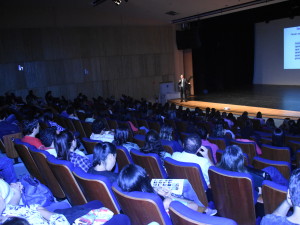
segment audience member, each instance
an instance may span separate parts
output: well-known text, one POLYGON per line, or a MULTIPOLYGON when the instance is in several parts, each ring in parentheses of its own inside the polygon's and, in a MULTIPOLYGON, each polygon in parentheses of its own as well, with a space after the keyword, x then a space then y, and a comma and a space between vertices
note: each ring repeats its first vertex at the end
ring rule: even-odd
POLYGON ((103 142, 105 143, 99 143, 94 147, 93 160, 92 166, 88 171, 88 173, 105 176, 106 177, 113 183, 117 179, 118 175, 117 173, 112 172, 112 170, 115 166, 116 162, 116 148, 114 144, 107 142, 103 142))
POLYGON ((25 142, 34 146, 39 149, 40 149, 44 150, 45 146, 41 143, 40 139, 36 138, 36 136, 39 132, 40 127, 38 122, 39 121, 35 119, 30 121, 28 120, 23 121, 23 133, 24 137, 20 140, 23 142, 25 142))
POLYGON ((49 127, 45 129, 40 131, 40 139, 42 143, 45 147, 45 150, 55 157, 57 157, 57 152, 56 152, 54 144, 56 136, 56 127, 49 127))
POLYGON ((277 129, 274 129, 272 136, 272 145, 275 146, 280 147, 284 147, 286 146, 285 141, 285 134, 283 130, 279 128, 275 128, 277 129))
MULTIPOLYGON (((154 189, 151 185, 150 179, 147 174, 145 170, 141 167, 137 165, 133 164, 129 164, 122 169, 119 175, 117 182, 118 185, 123 191, 128 192, 138 191, 141 192, 155 193, 160 195, 163 201, 164 207, 168 211, 169 206, 172 201, 179 201, 186 205, 192 209, 207 213, 209 215, 214 215, 218 212, 209 208, 204 207, 202 203, 198 199, 196 193, 192 194, 197 198, 196 202, 189 199, 193 198, 185 198, 184 193, 181 197, 173 195, 168 189, 156 188, 154 189)), ((187 181, 188 182, 184 183, 192 189, 191 184, 187 181)))
MULTIPOLYGON (((3 110, 1 110, 0 113, 0 137, 2 140, 2 137, 6 135, 20 132, 20 130, 16 122, 18 122, 14 119, 12 119, 12 120, 7 117, 7 113, 3 110)), ((15 118, 12 113, 12 116, 11 114, 10 118, 13 117, 15 118)))
POLYGON ((198 126, 197 132, 202 140, 201 139, 203 147, 204 146, 207 146, 211 148, 214 160, 216 161, 214 162, 217 162, 216 153, 218 149, 219 149, 217 145, 212 143, 207 140, 208 134, 208 133, 206 128, 202 126, 200 126, 199 128, 198 126))
POLYGON ((118 127, 115 131, 114 139, 113 143, 117 146, 121 146, 125 147, 130 153, 131 149, 141 150, 140 149, 140 148, 136 143, 130 142, 128 140, 129 136, 129 132, 127 127, 118 127))
POLYGON ((161 140, 162 145, 167 145, 171 146, 174 152, 182 152, 183 149, 181 145, 176 137, 177 136, 176 133, 171 125, 165 124, 161 127, 160 131, 159 136, 161 140))
POLYGON ((289 186, 287 195, 287 199, 283 201, 279 207, 271 214, 266 215, 263 219, 262 218, 261 225, 267 225, 271 224, 282 225, 295 225, 300 224, 300 170, 299 168, 295 170, 294 170, 290 178, 289 186), (291 208, 293 208, 293 212, 292 214, 288 216, 288 213, 291 208))
POLYGON ((55 144, 55 148, 57 152, 57 158, 60 159, 70 161, 75 167, 79 167, 86 172, 87 172, 90 167, 91 167, 91 163, 89 159, 86 157, 84 153, 77 149, 76 148, 77 145, 76 140, 72 133, 68 131, 62 131, 61 133, 56 136, 55 144))
POLYGON ((167 157, 171 157, 171 155, 167 152, 165 151, 164 147, 163 147, 158 133, 154 130, 150 130, 146 135, 145 138, 145 142, 144 146, 140 149, 141 152, 146 153, 153 153, 158 154, 161 159, 163 163, 163 159, 167 157))
POLYGON ((109 131, 105 131, 105 126, 104 122, 100 119, 96 119, 92 124, 92 133, 90 137, 90 139, 94 140, 98 140, 104 142, 108 142, 112 143, 114 140, 114 136, 113 132, 109 131))
POLYGON ((206 147, 202 146, 202 142, 200 137, 197 135, 189 135, 184 141, 183 148, 184 146, 183 152, 177 152, 173 153, 172 158, 178 161, 185 162, 197 163, 200 167, 202 171, 205 181, 209 187, 210 183, 209 179, 208 172, 209 167, 213 165, 213 163, 210 159, 208 154, 208 150, 206 147), (196 155, 199 153, 201 156, 196 155))

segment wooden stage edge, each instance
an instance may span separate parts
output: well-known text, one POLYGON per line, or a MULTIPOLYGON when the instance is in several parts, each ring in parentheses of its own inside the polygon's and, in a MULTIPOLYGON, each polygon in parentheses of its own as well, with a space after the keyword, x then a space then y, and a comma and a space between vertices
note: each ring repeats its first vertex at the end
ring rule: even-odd
POLYGON ((264 118, 271 118, 280 119, 289 118, 295 120, 299 119, 300 117, 300 112, 298 111, 283 110, 279 109, 266 108, 240 105, 227 104, 210 102, 196 101, 180 102, 180 99, 172 99, 167 101, 170 103, 174 103, 179 106, 187 107, 188 108, 193 108, 191 109, 198 107, 203 110, 204 110, 204 112, 207 107, 211 108, 215 108, 218 111, 222 112, 224 111, 228 113, 232 113, 235 115, 241 115, 244 111, 248 111, 249 116, 254 117, 255 117, 259 110, 262 114, 264 118))

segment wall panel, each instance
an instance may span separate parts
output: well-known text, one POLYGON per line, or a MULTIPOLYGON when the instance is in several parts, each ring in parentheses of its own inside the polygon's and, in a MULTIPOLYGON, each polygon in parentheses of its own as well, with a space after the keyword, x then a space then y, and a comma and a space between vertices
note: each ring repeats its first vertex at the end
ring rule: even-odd
POLYGON ((122 94, 127 94, 139 98, 143 97, 152 98, 158 95, 160 82, 177 80, 176 69, 181 62, 177 60, 179 54, 175 45, 175 33, 173 25, 163 26, 101 27, 47 28, 0 29, 0 76, 5 79, 0 88, 0 94, 12 89, 19 94, 26 95, 31 88, 39 95, 43 97, 46 91, 51 90, 54 97, 63 95, 69 98, 74 98, 80 91, 90 97, 102 95, 107 97, 112 95, 118 97, 122 94), (17 71, 18 63, 24 67, 24 71, 17 71))

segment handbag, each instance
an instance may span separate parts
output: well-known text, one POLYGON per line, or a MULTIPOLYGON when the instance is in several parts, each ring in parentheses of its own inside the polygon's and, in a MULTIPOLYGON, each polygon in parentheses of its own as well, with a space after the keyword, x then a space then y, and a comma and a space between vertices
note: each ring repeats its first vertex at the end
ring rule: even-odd
POLYGON ((48 187, 40 183, 39 179, 34 178, 29 175, 25 175, 21 177, 20 182, 22 183, 23 187, 22 194, 22 198, 23 204, 28 206, 33 204, 37 204, 43 206, 43 207, 48 206, 54 202, 54 197, 52 193, 48 187))

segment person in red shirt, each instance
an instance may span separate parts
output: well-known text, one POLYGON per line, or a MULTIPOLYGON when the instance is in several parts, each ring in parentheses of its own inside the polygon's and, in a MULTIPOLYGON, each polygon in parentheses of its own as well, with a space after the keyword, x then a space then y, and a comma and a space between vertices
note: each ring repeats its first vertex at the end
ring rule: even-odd
POLYGON ((20 140, 23 142, 25 142, 36 147, 38 149, 44 150, 45 148, 40 139, 36 138, 36 136, 39 132, 40 127, 38 122, 39 121, 35 119, 30 121, 29 120, 25 120, 23 123, 23 129, 22 129, 24 137, 20 140))

